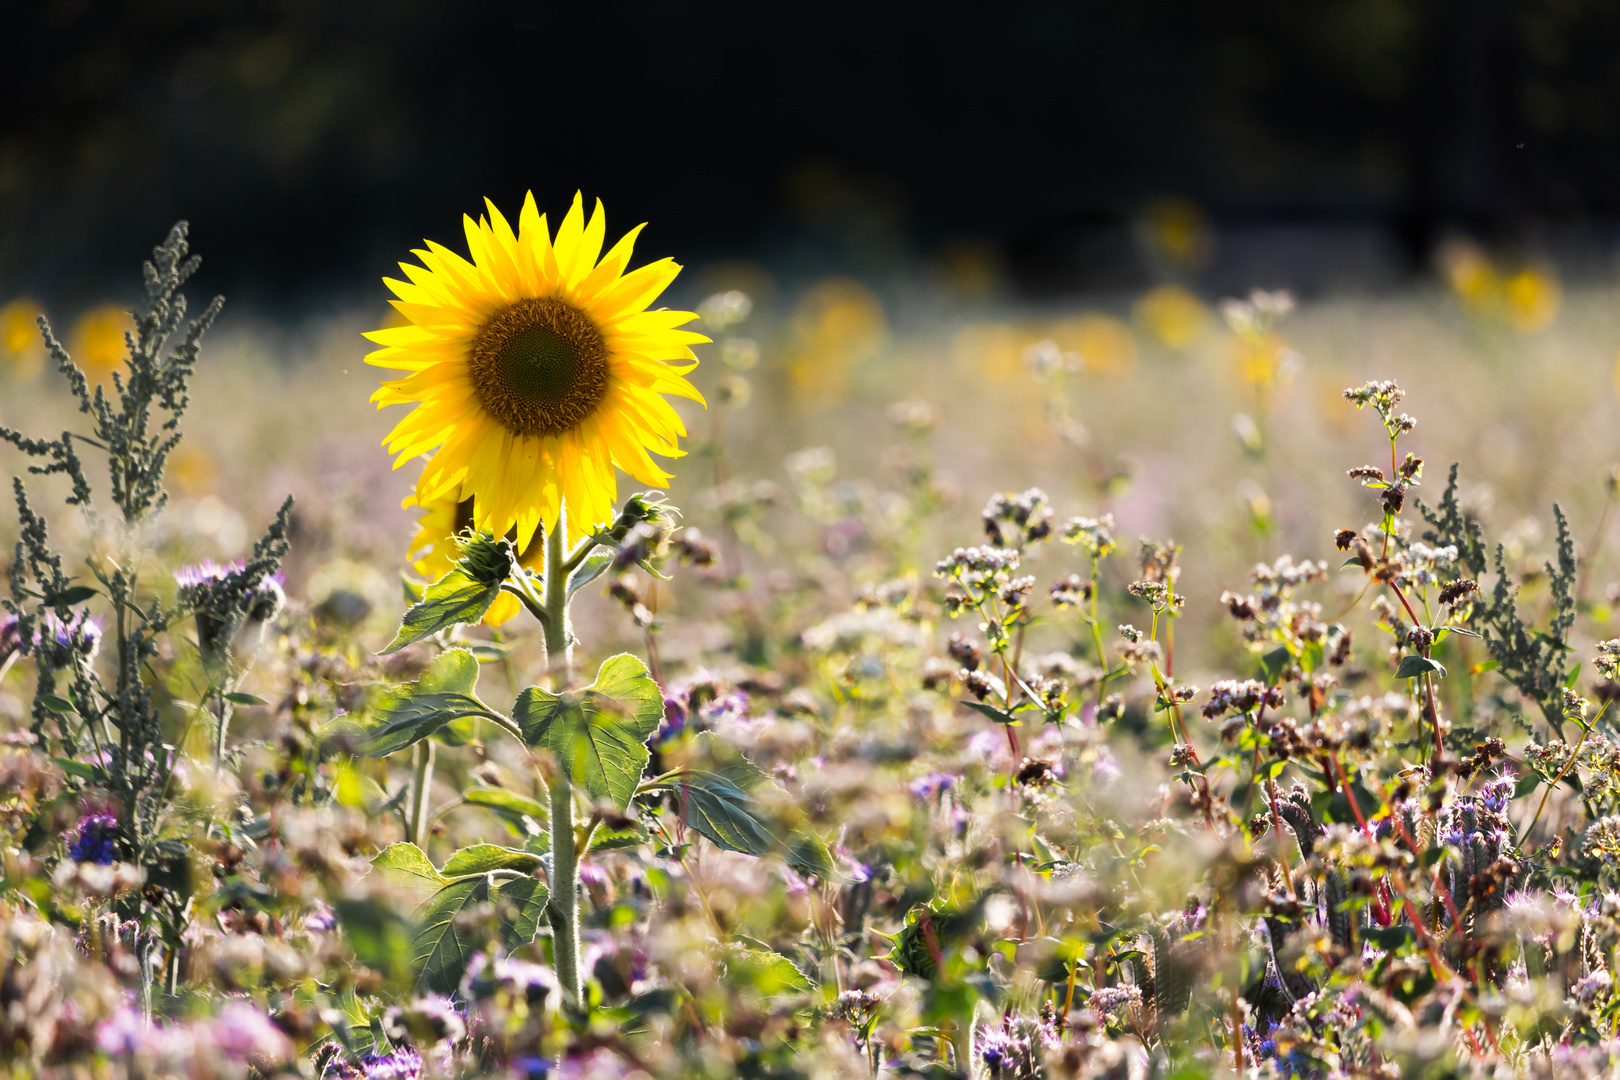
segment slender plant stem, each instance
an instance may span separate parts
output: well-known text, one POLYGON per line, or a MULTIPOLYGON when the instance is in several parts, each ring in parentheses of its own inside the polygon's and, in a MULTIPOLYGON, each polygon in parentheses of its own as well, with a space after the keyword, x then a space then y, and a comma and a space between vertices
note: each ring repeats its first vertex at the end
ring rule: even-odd
POLYGON ((435 744, 432 738, 421 740, 415 744, 413 755, 414 770, 410 808, 409 835, 413 843, 425 850, 431 804, 430 793, 435 753, 435 744))
MULTIPOLYGON (((549 920, 552 926, 555 970, 565 996, 576 1006, 583 1004, 583 989, 579 967, 580 921, 578 900, 579 878, 579 856, 574 827, 573 789, 570 778, 560 771, 549 783, 552 858, 549 920)), ((546 616, 543 625, 552 692, 567 692, 572 682, 571 642, 568 621, 568 588, 566 507, 562 507, 555 525, 547 535, 544 605, 546 616)))

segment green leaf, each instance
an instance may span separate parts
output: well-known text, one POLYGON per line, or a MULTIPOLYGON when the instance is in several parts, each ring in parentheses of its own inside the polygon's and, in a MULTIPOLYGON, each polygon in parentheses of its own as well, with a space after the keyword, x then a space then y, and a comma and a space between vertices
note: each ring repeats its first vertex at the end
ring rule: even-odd
POLYGON ((519 696, 512 713, 530 746, 550 749, 572 780, 594 798, 611 800, 620 810, 627 808, 651 755, 645 743, 662 721, 664 710, 662 693, 640 660, 626 653, 605 660, 592 687, 560 696, 534 686, 525 690, 519 696))
POLYGON ((1475 675, 1497 670, 1500 666, 1500 661, 1494 659, 1490 659, 1479 663, 1472 666, 1469 670, 1469 675, 1475 675))
POLYGON ((1268 685, 1276 685, 1292 657, 1286 646, 1279 646, 1261 656, 1261 663, 1268 685))
POLYGON ((232 692, 224 695, 225 699, 237 705, 246 706, 260 706, 268 704, 265 700, 252 694, 241 692, 232 692))
POLYGON ((402 842, 390 845, 372 859, 372 869, 389 885, 414 894, 418 903, 439 889, 450 883, 450 879, 441 874, 424 852, 414 844, 402 842))
POLYGON ((484 808, 502 819, 517 835, 528 835, 549 821, 549 808, 539 801, 498 788, 475 788, 464 792, 462 798, 468 804, 484 808))
POLYGON ((503 881, 497 888, 497 902, 501 917, 501 934, 503 947, 510 950, 534 940, 549 897, 549 891, 545 882, 534 876, 503 881))
POLYGON ((733 987, 742 986, 751 988, 767 999, 787 991, 810 991, 814 985, 806 975, 786 957, 777 952, 752 949, 733 944, 725 947, 722 954, 725 981, 733 987))
POLYGON ((382 757, 411 745, 439 731, 454 720, 479 714, 488 710, 473 692, 480 668, 477 661, 466 649, 455 649, 439 654, 417 682, 384 690, 374 699, 369 718, 361 721, 343 717, 322 729, 324 738, 348 737, 354 740, 354 752, 363 756, 382 757))
POLYGON ((695 758, 709 765, 707 770, 724 776, 745 791, 751 791, 769 781, 768 776, 750 761, 732 744, 721 739, 711 731, 703 731, 693 737, 690 744, 691 751, 695 758))
POLYGON ((1416 678, 1427 672, 1432 673, 1438 678, 1444 678, 1446 674, 1446 668, 1436 661, 1417 654, 1409 654, 1403 656, 1395 676, 1398 679, 1411 679, 1416 678))
POLYGON ((723 849, 758 856, 766 854, 777 846, 776 839, 764 823, 756 800, 730 780, 717 774, 701 772, 688 772, 680 775, 677 782, 683 797, 683 818, 687 825, 723 849))
POLYGON ((452 854, 445 864, 442 871, 443 876, 453 879, 468 876, 485 874, 498 870, 516 870, 526 874, 531 873, 542 865, 542 860, 536 855, 523 851, 504 848, 496 845, 484 843, 461 849, 452 854))
POLYGON ((75 705, 70 701, 55 695, 41 694, 35 699, 48 710, 58 714, 67 714, 75 711, 75 705))
POLYGON ((797 830, 785 839, 772 827, 758 799, 731 779, 716 773, 689 771, 679 775, 674 781, 683 798, 683 819, 686 825, 721 848, 759 857, 774 852, 779 853, 790 866, 804 874, 826 880, 839 880, 841 876, 824 841, 807 827, 797 830))
POLYGON ((429 991, 444 994, 452 993, 460 983, 472 954, 478 949, 476 938, 462 935, 454 923, 462 912, 491 900, 491 880, 485 875, 456 880, 439 890, 418 913, 418 928, 411 947, 412 964, 423 986, 429 991))
POLYGON ((804 874, 827 881, 838 881, 844 878, 837 870, 824 840, 807 828, 796 831, 787 844, 783 854, 790 866, 804 874))
POLYGON ((500 594, 501 584, 485 585, 472 578, 458 565, 442 578, 425 589, 421 600, 407 610, 395 639, 381 653, 387 655, 459 623, 475 623, 482 619, 491 604, 500 594))
POLYGON ((566 594, 570 600, 577 591, 596 579, 614 564, 617 552, 610 548, 605 549, 599 547, 588 556, 570 578, 566 594))
POLYGON ((980 713, 995 722, 1006 725, 1015 725, 1021 723, 1018 719, 1009 713, 984 703, 965 699, 961 699, 959 703, 980 713))
POLYGON ((1540 631, 1532 631, 1532 635, 1555 652, 1570 652, 1574 651, 1573 647, 1559 639, 1540 631))
POLYGON ((413 928, 409 920, 378 899, 371 897, 357 899, 340 897, 334 899, 333 905, 343 928, 345 938, 360 961, 373 970, 404 982, 411 974, 405 965, 413 937, 413 928))
POLYGON ((633 823, 624 828, 618 829, 603 827, 598 828, 591 838, 589 850, 593 852, 597 851, 612 850, 635 847, 651 841, 651 837, 647 829, 639 824, 633 823))
POLYGON ((96 770, 90 765, 67 758, 61 757, 54 757, 50 759, 66 774, 81 779, 91 781, 96 780, 96 770))
POLYGON ((69 586, 59 593, 45 595, 42 601, 45 606, 54 607, 65 607, 79 604, 97 595, 99 591, 91 586, 69 586))

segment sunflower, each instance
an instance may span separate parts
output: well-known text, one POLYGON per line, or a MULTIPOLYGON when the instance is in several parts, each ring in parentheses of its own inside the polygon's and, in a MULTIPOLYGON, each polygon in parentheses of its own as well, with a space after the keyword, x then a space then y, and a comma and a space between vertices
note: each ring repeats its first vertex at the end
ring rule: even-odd
POLYGON ((408 325, 372 331, 365 336, 384 347, 368 355, 368 363, 411 373, 383 385, 372 397, 379 405, 416 404, 383 441, 399 465, 431 450, 412 501, 430 510, 471 500, 470 524, 494 535, 511 535, 519 551, 526 551, 539 525, 554 526, 565 503, 575 538, 611 519, 617 494, 615 465, 646 485, 662 488, 670 477, 650 456, 679 457, 684 426, 664 394, 704 400, 684 377, 697 363, 690 346, 710 339, 679 327, 697 317, 691 312, 646 309, 681 269, 667 258, 626 273, 638 225, 601 258, 606 220, 599 200, 588 222, 578 193, 553 238, 530 193, 523 204, 516 233, 488 199, 488 218, 463 218, 471 262, 433 241, 413 253, 422 265, 400 264, 409 281, 384 279, 408 325))
MULTIPOLYGON (((471 499, 458 501, 454 496, 447 496, 423 506, 423 513, 418 522, 418 531, 407 551, 417 556, 412 563, 414 570, 430 580, 437 581, 451 570, 461 555, 453 537, 473 524, 473 503, 471 499)), ((503 624, 519 611, 521 603, 514 595, 503 591, 491 604, 481 621, 492 626, 503 624)), ((541 545, 532 545, 518 561, 531 570, 543 562, 544 551, 541 545)), ((406 499, 406 507, 417 506, 416 498, 406 499)))

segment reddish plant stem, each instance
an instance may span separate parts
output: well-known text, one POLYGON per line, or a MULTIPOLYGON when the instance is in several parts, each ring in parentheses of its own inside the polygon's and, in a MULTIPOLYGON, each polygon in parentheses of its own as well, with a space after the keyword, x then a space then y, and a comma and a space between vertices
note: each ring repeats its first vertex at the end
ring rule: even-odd
MULTIPOLYGON (((1435 760, 1441 760, 1444 755, 1437 705, 1432 674, 1426 673, 1423 680, 1425 685, 1428 711, 1433 731, 1435 760)), ((1399 599, 1415 626, 1422 627, 1422 622, 1398 585, 1391 579, 1387 582, 1394 595, 1399 599)), ((1425 645, 1422 649, 1422 654, 1425 659, 1431 658, 1432 645, 1425 645)))

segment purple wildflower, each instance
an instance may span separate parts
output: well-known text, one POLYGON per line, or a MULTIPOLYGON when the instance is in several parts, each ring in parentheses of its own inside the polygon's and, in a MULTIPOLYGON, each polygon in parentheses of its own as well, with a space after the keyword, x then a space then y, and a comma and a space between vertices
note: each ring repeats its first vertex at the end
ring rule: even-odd
POLYGON ((113 815, 97 813, 82 817, 78 824, 78 834, 69 851, 71 858, 77 862, 107 865, 117 861, 117 847, 118 821, 113 815))
POLYGON ((909 789, 914 797, 923 800, 929 800, 952 789, 958 781, 958 777, 944 772, 935 771, 910 782, 909 789))
POLYGON ((360 1066, 365 1080, 419 1080, 422 1074, 422 1058, 418 1051, 407 1045, 397 1046, 391 1053, 381 1055, 371 1054, 361 1059, 360 1066))

